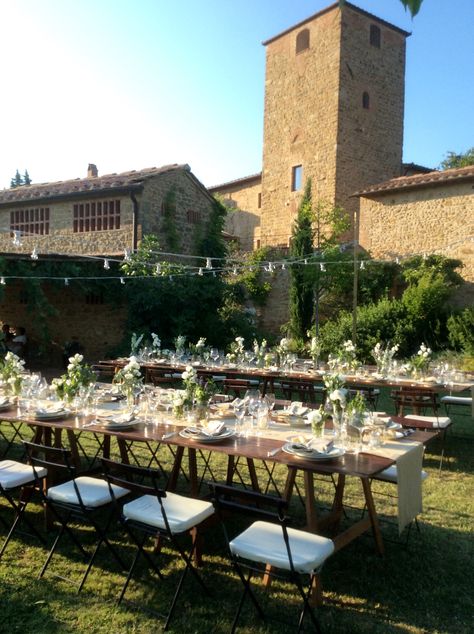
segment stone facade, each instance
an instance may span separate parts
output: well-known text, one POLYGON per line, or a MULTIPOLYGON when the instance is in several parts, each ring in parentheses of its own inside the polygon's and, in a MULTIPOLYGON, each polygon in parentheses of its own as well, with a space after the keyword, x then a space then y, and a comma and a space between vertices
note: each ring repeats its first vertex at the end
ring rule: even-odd
POLYGON ((474 167, 444 172, 437 172, 421 177, 395 179, 361 195, 360 222, 360 244, 375 258, 387 259, 425 253, 437 253, 463 261, 462 275, 466 282, 456 298, 459 305, 472 305, 474 301, 474 167))
POLYGON ((238 238, 241 249, 245 251, 251 251, 260 247, 261 186, 261 173, 222 185, 209 188, 209 193, 219 195, 229 210, 226 220, 225 231, 238 238))
MULTIPOLYGON (((174 165, 100 177, 92 173, 85 179, 35 185, 0 191, 0 221, 3 231, 0 235, 0 250, 9 258, 31 254, 34 248, 40 259, 59 255, 118 256, 122 259, 126 249, 135 250, 143 236, 152 233, 158 236, 162 251, 190 254, 195 253, 197 240, 202 236, 214 203, 212 196, 193 175, 188 166, 174 165), (98 223, 98 212, 100 207, 100 225, 94 224, 94 231, 76 230, 87 226, 78 223, 98 223), (103 228, 105 209, 113 210, 114 220, 107 219, 107 228, 103 228), (11 230, 18 230, 21 245, 13 246, 11 230), (169 243, 170 225, 176 238, 171 249, 169 243)), ((103 303, 100 297, 89 298, 82 293, 74 292, 74 280, 71 276, 69 286, 57 291, 43 282, 49 302, 58 312, 49 319, 49 329, 55 339, 51 343, 51 354, 60 349, 67 340, 76 339, 82 344, 89 359, 98 359, 122 340, 127 308, 103 303)), ((42 340, 43 324, 39 322, 34 310, 30 312, 20 281, 7 279, 0 303, 0 317, 3 322, 25 327, 30 339, 42 340)), ((121 283, 112 279, 111 284, 121 283)))
POLYGON ((311 177, 313 197, 344 207, 352 216, 358 209, 358 200, 350 197, 354 192, 376 182, 400 175, 402 156, 405 58, 405 32, 347 3, 342 9, 335 5, 266 42, 266 68, 262 193, 261 240, 264 245, 287 245, 305 181, 311 177), (380 48, 370 44, 370 27, 377 27, 380 35, 380 48), (301 186, 295 191, 292 175, 295 166, 301 166, 301 186), (298 41, 304 34, 308 47, 298 50, 298 41))

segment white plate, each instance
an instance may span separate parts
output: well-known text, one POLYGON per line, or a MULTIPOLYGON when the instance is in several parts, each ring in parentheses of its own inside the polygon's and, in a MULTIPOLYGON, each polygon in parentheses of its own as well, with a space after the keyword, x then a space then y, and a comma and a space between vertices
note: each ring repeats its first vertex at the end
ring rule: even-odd
POLYGON ((345 452, 343 448, 334 447, 327 453, 322 453, 315 450, 307 452, 303 450, 299 451, 300 450, 294 448, 293 443, 286 443, 282 448, 284 452, 299 458, 310 460, 320 461, 329 460, 343 456, 345 452))
POLYGON ((116 421, 104 421, 95 419, 97 420, 93 421, 98 425, 110 430, 124 430, 129 429, 135 426, 140 422, 137 418, 129 421, 124 422, 116 421))
POLYGON ((35 413, 35 419, 43 421, 51 420, 55 420, 65 418, 70 414, 70 410, 64 409, 59 411, 39 413, 35 413))
POLYGON ((197 442, 206 443, 216 443, 234 436, 234 429, 226 429, 219 434, 214 436, 208 435, 199 435, 187 432, 186 428, 182 430, 179 433, 180 436, 188 440, 192 440, 197 442))

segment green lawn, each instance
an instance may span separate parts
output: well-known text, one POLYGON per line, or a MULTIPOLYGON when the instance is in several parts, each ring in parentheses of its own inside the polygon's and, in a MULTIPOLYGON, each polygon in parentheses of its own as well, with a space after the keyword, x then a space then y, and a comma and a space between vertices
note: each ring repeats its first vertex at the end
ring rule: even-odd
MULTIPOLYGON (((474 420, 459 415, 448 443, 451 464, 438 474, 439 445, 433 445, 426 454, 425 466, 430 476, 424 486, 424 512, 420 520, 420 535, 413 529, 408 547, 387 541, 385 558, 376 555, 372 538, 368 536, 358 540, 329 559, 322 573, 325 603, 318 613, 324 632, 378 633, 427 632, 466 634, 474 632, 474 420)), ((79 579, 84 567, 67 538, 43 579, 38 581, 37 576, 47 551, 32 538, 17 534, 0 563, 0 600, 2 624, 0 631, 30 633, 154 633, 162 631, 162 620, 141 608, 145 606, 158 611, 170 601, 178 568, 172 552, 165 548, 161 556, 170 583, 162 583, 142 569, 138 580, 132 581, 127 596, 129 600, 118 608, 114 604, 124 578, 104 549, 80 596, 73 586, 55 577, 53 573, 79 579)), ((192 578, 188 578, 176 615, 169 631, 177 634, 220 632, 229 631, 240 590, 240 583, 225 561, 221 529, 216 525, 206 534, 202 574, 214 596, 205 599, 192 578)), ((299 603, 290 586, 278 581, 264 600, 268 605, 268 613, 278 619, 265 624, 259 621, 249 606, 239 631, 257 633, 290 632, 288 625, 280 622, 281 617, 295 620, 299 603)), ((358 481, 350 483, 348 503, 352 507, 361 507, 358 481)), ((112 539, 130 560, 133 551, 115 528, 112 539)), ((39 504, 31 504, 29 511, 38 526, 42 527, 42 513, 39 504)), ((376 500, 381 516, 394 515, 388 500, 376 500)), ((302 520, 302 506, 297 498, 291 505, 296 524, 302 520)), ((332 487, 327 483, 321 483, 322 502, 329 503, 332 487)), ((225 463, 217 455, 212 463, 218 475, 224 475, 225 463)), ((383 532, 389 538, 398 538, 395 527, 383 524, 383 532)), ((90 541, 91 531, 80 529, 84 540, 90 541)), ((5 518, 6 508, 2 501, 0 512, 5 518)), ((285 474, 283 467, 278 474, 282 482, 285 474)), ((8 423, 2 423, 2 429, 8 432, 8 423)), ((358 511, 348 507, 348 516, 358 511)), ((47 539, 50 544, 54 535, 49 533, 47 539)))

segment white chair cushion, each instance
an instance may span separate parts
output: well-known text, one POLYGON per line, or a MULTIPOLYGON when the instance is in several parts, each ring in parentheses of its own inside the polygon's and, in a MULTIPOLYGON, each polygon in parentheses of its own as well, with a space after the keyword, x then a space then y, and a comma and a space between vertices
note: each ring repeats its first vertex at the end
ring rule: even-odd
POLYGON ((462 405, 471 406, 473 402, 473 401, 472 397, 465 397, 447 396, 443 396, 440 400, 441 403, 445 404, 462 405))
MULTIPOLYGON (((389 482, 396 484, 398 481, 398 474, 396 465, 392 465, 375 476, 374 479, 389 482)), ((422 469, 421 473, 421 477, 422 481, 426 480, 428 476, 428 473, 422 469)))
POLYGON ((434 428, 444 428, 448 427, 451 423, 451 419, 449 417, 437 416, 433 416, 415 415, 409 414, 408 418, 420 421, 428 422, 432 423, 434 428))
MULTIPOLYGON (((209 517, 215 512, 212 503, 196 499, 188 498, 168 491, 166 497, 162 499, 171 532, 175 534, 181 533, 187 531, 196 526, 209 517)), ((157 498, 151 495, 145 495, 124 505, 123 510, 123 514, 125 518, 162 529, 166 529, 160 504, 157 498)))
MULTIPOLYGON (((290 570, 290 565, 281 525, 261 521, 257 521, 230 542, 231 553, 239 557, 256 562, 268 564, 281 569, 290 570)), ((300 530, 288 528, 290 546, 294 567, 297 572, 309 574, 318 570, 325 561, 334 551, 334 544, 332 540, 315 534, 300 530)))
MULTIPOLYGON (((86 507, 95 508, 108 504, 112 501, 108 483, 102 479, 85 476, 81 476, 75 479, 83 503, 86 507)), ((62 484, 48 488, 47 497, 54 501, 79 505, 79 501, 72 480, 62 484)), ((115 485, 112 485, 115 497, 120 498, 130 492, 126 489, 115 485)))
MULTIPOLYGON (((4 460, 0 462, 0 486, 6 490, 25 485, 34 482, 35 478, 33 467, 13 460, 4 460)), ((44 478, 47 474, 47 470, 44 468, 36 468, 36 472, 39 478, 44 478)))

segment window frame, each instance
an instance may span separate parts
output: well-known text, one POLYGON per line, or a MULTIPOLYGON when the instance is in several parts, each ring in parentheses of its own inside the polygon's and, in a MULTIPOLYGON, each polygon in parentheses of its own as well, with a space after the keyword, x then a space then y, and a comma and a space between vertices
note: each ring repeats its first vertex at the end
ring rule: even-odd
POLYGON ((298 164, 291 167, 291 191, 296 192, 301 191, 302 187, 303 177, 303 164, 298 164))

